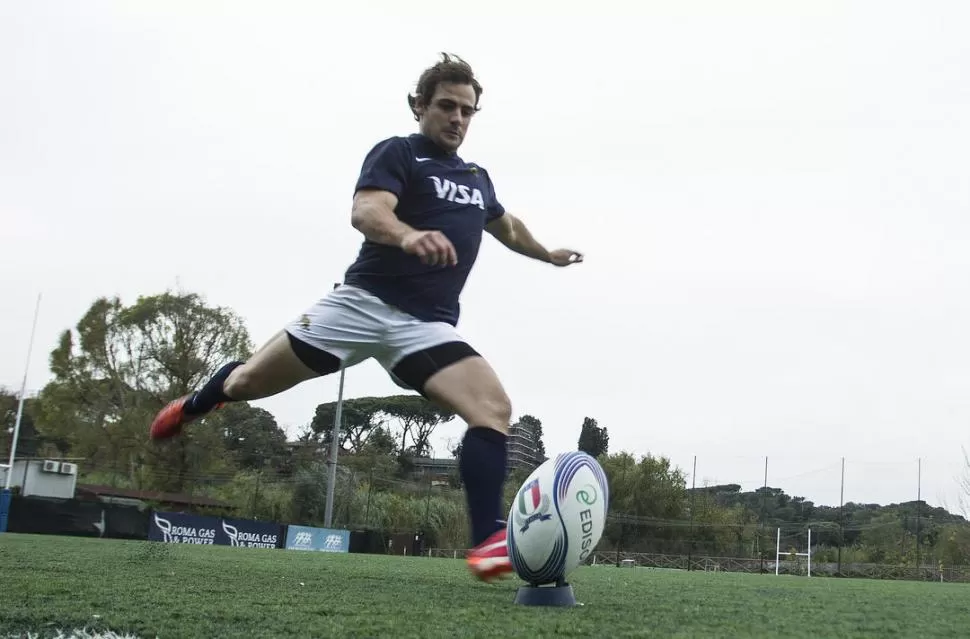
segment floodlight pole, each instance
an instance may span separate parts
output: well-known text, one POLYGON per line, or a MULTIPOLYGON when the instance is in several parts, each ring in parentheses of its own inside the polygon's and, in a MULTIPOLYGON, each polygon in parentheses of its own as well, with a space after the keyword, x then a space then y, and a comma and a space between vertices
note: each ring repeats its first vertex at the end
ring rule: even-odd
MULTIPOLYGON (((345 368, 341 366, 339 381, 339 388, 331 439, 331 447, 328 462, 328 477, 324 526, 329 529, 332 525, 332 519, 338 454, 339 450, 339 439, 342 410, 345 373, 345 368)), ((341 285, 335 282, 334 291, 341 285)))
POLYGON ((26 386, 30 361, 34 339, 41 298, 41 294, 38 294, 30 337, 28 344, 27 356, 18 405, 13 434, 10 453, 9 462, 6 469, 4 490, 9 491, 13 474, 14 463, 25 399, 26 386))

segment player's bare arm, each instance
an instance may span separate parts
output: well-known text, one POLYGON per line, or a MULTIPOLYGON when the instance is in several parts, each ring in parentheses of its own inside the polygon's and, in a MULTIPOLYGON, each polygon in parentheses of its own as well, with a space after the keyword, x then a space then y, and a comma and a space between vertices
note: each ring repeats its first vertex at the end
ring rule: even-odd
POLYGON ((518 218, 509 213, 505 214, 486 225, 486 231, 511 250, 522 255, 558 266, 564 266, 583 261, 583 255, 571 249, 558 249, 550 251, 537 241, 523 222, 518 218))
POLYGON ((417 230, 401 221, 395 213, 399 198, 389 191, 377 190, 361 190, 356 193, 353 202, 351 217, 351 224, 369 240, 377 243, 399 247, 407 253, 418 256, 424 264, 437 265, 457 265, 457 254, 452 244, 445 235, 437 231, 417 230))

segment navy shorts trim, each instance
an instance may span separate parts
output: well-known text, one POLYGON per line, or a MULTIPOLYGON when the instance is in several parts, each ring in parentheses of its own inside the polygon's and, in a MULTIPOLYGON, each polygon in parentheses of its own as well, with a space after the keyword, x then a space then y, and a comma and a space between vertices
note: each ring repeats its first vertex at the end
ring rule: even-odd
POLYGON ((427 348, 408 355, 394 366, 391 373, 405 385, 426 397, 424 390, 424 386, 431 377, 445 368, 461 360, 481 355, 465 341, 451 341, 427 348))
POLYGON ((320 376, 324 376, 332 374, 340 370, 341 364, 341 360, 334 355, 309 344, 297 338, 291 333, 287 331, 290 346, 293 352, 301 362, 320 376))

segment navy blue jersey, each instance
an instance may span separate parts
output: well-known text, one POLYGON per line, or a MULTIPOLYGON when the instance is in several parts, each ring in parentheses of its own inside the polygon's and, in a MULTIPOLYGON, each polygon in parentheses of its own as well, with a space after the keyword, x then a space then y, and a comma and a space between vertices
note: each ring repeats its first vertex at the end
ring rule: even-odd
POLYGON ((453 243, 457 256, 457 266, 424 265, 417 256, 407 254, 399 247, 380 244, 365 239, 356 260, 346 272, 345 283, 365 289, 389 304, 425 321, 442 321, 456 326, 460 315, 459 297, 478 254, 485 225, 504 214, 504 209, 497 199, 487 171, 474 163, 467 163, 455 154, 444 151, 423 135, 413 134, 406 137, 393 137, 376 144, 365 158, 355 189, 379 189, 391 192, 399 198, 395 214, 401 221, 418 230, 439 230, 453 243))

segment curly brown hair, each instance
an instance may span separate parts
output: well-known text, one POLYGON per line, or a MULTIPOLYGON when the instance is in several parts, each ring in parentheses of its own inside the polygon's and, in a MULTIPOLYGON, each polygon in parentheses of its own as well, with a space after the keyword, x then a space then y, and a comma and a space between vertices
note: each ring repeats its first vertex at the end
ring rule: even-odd
POLYGON ((416 111, 417 106, 427 107, 436 90, 438 84, 444 82, 460 84, 469 84, 473 87, 476 97, 475 112, 479 111, 478 101, 483 91, 482 86, 475 77, 471 66, 457 55, 441 52, 442 60, 431 67, 423 71, 417 83, 415 95, 408 94, 408 103, 416 120, 420 120, 416 111))

